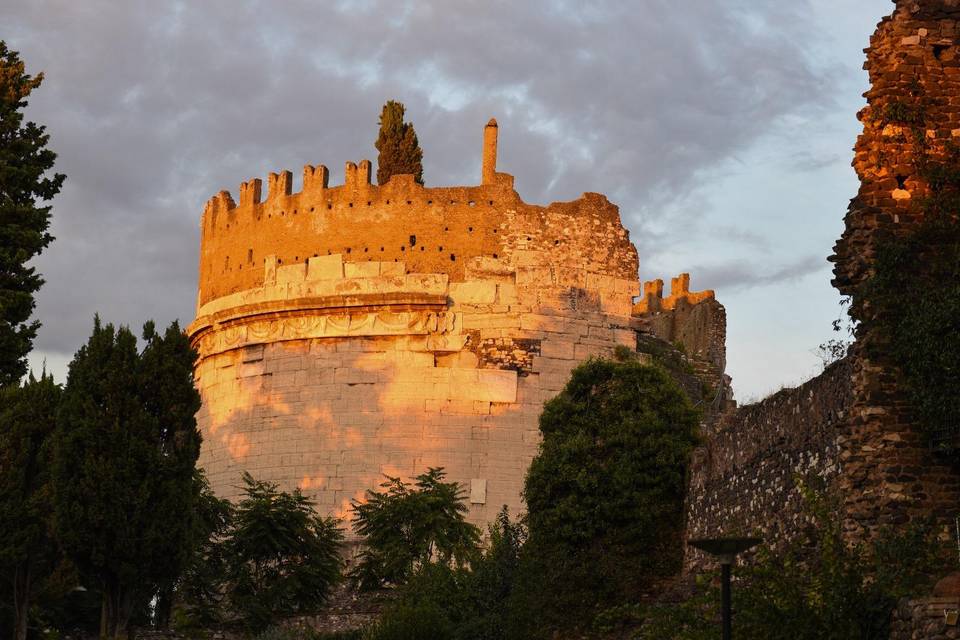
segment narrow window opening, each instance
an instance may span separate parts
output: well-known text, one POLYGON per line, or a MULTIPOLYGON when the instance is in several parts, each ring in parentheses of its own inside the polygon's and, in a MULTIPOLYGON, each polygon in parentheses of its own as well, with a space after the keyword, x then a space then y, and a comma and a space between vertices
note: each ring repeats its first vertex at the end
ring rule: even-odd
POLYGON ((949 47, 949 45, 941 44, 935 44, 933 47, 933 52, 934 56, 937 60, 941 60, 943 54, 949 47))
POLYGON ((410 235, 409 238, 409 243, 411 247, 415 246, 417 241, 416 236, 414 235, 410 235))
POLYGON ((249 247, 247 255, 247 261, 251 263, 253 262, 253 249, 249 247))
POLYGON ((451 261, 455 261, 456 259, 456 258, 455 254, 450 254, 450 257, 451 261))
POLYGON ((899 189, 905 189, 906 187, 906 182, 907 176, 899 175, 897 175, 896 178, 897 184, 899 189))

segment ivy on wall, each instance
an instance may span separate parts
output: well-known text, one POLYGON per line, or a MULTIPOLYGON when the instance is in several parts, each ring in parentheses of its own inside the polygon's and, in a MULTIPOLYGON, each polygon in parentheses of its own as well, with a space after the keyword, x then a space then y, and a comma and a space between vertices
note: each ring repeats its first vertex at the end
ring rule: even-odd
POLYGON ((955 452, 960 442, 960 226, 957 219, 960 208, 960 148, 950 145, 945 156, 934 159, 924 152, 917 167, 929 190, 916 204, 924 220, 907 236, 885 238, 879 243, 874 275, 866 284, 862 293, 871 326, 878 329, 877 338, 868 345, 868 354, 874 358, 892 358, 900 372, 919 426, 934 447, 955 452))

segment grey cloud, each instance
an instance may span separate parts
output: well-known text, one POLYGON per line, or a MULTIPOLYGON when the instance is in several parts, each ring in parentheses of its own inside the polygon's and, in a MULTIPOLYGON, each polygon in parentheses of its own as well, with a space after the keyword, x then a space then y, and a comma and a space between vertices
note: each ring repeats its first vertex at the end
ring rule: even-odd
POLYGON ((766 286, 795 281, 812 274, 828 270, 829 266, 824 257, 817 255, 808 255, 783 265, 773 266, 747 260, 735 260, 713 265, 698 265, 691 268, 691 272, 697 275, 696 289, 715 289, 729 294, 741 289, 759 286, 766 286))
MULTIPOLYGON (((32 102, 29 116, 48 126, 68 184, 54 204, 56 242, 37 262, 48 283, 40 294, 38 317, 45 324, 36 347, 52 352, 71 353, 87 334, 95 310, 111 321, 138 326, 145 318, 190 320, 194 306, 199 216, 207 196, 273 170, 323 162, 339 177, 345 160, 373 159, 378 109, 388 97, 405 101, 425 151, 425 176, 429 185, 477 182, 482 124, 493 114, 501 123, 500 169, 517 175, 517 188, 528 201, 572 199, 584 191, 601 191, 619 203, 636 240, 666 204, 688 192, 706 172, 745 148, 786 115, 808 119, 827 104, 832 72, 815 66, 803 52, 816 40, 805 2, 747 2, 743 0, 652 0, 648 2, 346 2, 335 5, 302 1, 173 3, 42 0, 8 0, 0 11, 7 38, 33 71, 44 69, 48 78, 32 102)), ((716 286, 763 282, 737 273, 736 266, 713 269, 716 286)))

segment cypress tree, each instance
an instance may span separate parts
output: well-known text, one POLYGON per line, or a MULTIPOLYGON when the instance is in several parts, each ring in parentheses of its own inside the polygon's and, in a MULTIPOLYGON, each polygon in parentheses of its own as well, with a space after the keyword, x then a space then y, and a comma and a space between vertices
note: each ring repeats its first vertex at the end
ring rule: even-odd
POLYGON ((160 336, 149 322, 144 329, 145 350, 138 354, 135 337, 126 327, 103 326, 97 317, 91 337, 72 360, 60 409, 53 467, 55 529, 64 550, 76 564, 86 585, 98 588, 102 595, 101 638, 125 637, 131 614, 173 583, 191 557, 199 485, 194 478, 194 467, 199 451, 200 438, 193 416, 199 406, 199 397, 192 384, 193 351, 175 323, 160 336))
POLYGON ((38 206, 38 201, 49 201, 58 193, 65 176, 61 174, 47 175, 57 155, 45 147, 49 138, 44 127, 31 122, 24 124, 22 111, 32 90, 40 86, 44 75, 29 76, 16 51, 10 51, 0 39, 0 386, 17 383, 26 372, 26 356, 30 351, 40 323, 29 321, 35 306, 34 295, 44 282, 35 268, 26 266, 28 261, 40 253, 53 239, 48 232, 51 206, 38 206))
POLYGON ((28 617, 31 601, 44 577, 50 573, 57 558, 51 535, 51 519, 52 496, 49 475, 50 441, 55 429, 57 411, 61 390, 45 372, 38 380, 31 375, 23 385, 11 385, 0 389, 0 574, 13 594, 14 640, 26 640, 28 617))
POLYGON ((378 158, 377 180, 379 185, 384 185, 394 174, 412 174, 417 184, 423 184, 422 167, 422 152, 412 123, 404 122, 405 106, 401 103, 391 100, 384 105, 379 121, 380 129, 375 146, 379 153, 378 158))

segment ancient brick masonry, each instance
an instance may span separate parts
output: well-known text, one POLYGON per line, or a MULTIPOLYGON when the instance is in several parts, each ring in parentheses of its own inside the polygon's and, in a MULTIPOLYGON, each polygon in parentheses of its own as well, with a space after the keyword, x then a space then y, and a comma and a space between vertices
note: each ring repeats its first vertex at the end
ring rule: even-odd
POLYGON ((307 492, 327 513, 347 517, 350 503, 381 482, 385 474, 407 478, 439 465, 468 491, 471 521, 489 523, 504 504, 515 514, 522 510, 521 489, 525 472, 539 445, 538 418, 544 402, 563 388, 573 367, 591 356, 610 355, 618 345, 633 349, 648 320, 632 307, 639 292, 637 253, 620 221, 618 209, 602 195, 589 193, 574 201, 541 207, 524 203, 513 189, 513 177, 496 171, 497 125, 493 120, 485 127, 481 185, 472 187, 424 188, 401 174, 380 187, 370 184, 371 163, 347 164, 345 185, 329 186, 326 167, 305 167, 302 192, 292 193, 290 171, 271 174, 264 202, 258 178, 241 184, 238 204, 224 191, 209 201, 203 216, 197 317, 188 330, 200 356, 195 377, 204 402, 197 418, 204 437, 200 462, 217 494, 235 498, 241 471, 307 492))
POLYGON ((839 487, 847 499, 847 530, 853 536, 868 535, 882 524, 900 524, 931 513, 948 521, 960 504, 960 480, 946 459, 935 456, 914 427, 895 366, 891 362, 870 360, 868 346, 878 337, 869 311, 859 290, 872 271, 878 241, 887 236, 907 234, 921 221, 922 213, 915 203, 928 192, 919 167, 922 157, 935 160, 944 157, 948 146, 960 142, 960 50, 958 46, 960 7, 955 0, 899 0, 893 15, 881 21, 866 53, 872 88, 865 95, 869 104, 858 114, 865 127, 857 142, 854 165, 862 184, 846 218, 846 230, 834 249, 834 284, 842 294, 852 296, 852 314, 860 321, 853 378, 854 401, 850 413, 850 448, 839 487))

